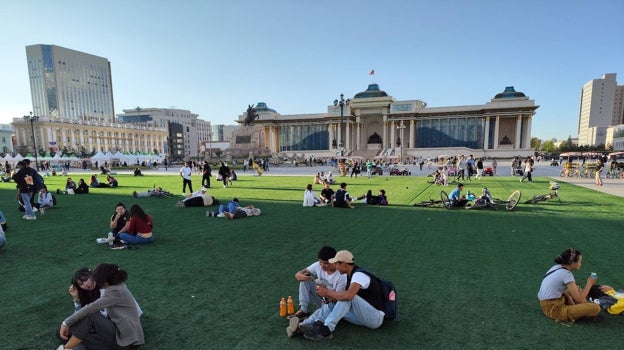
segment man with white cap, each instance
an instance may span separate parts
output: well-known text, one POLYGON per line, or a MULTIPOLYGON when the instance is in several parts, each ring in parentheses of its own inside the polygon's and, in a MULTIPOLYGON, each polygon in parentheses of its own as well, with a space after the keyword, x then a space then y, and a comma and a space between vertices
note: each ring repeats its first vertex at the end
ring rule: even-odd
POLYGON ((183 200, 176 203, 176 207, 200 207, 213 205, 220 203, 214 197, 207 193, 207 187, 201 187, 200 191, 192 193, 191 195, 183 200))
POLYGON ((322 297, 336 300, 336 303, 325 304, 311 316, 298 326, 306 339, 316 340, 331 339, 338 322, 342 319, 354 324, 364 326, 371 329, 375 329, 381 326, 385 315, 383 311, 384 299, 378 279, 371 276, 355 264, 353 254, 345 249, 337 252, 334 258, 329 259, 329 263, 335 264, 339 272, 347 275, 347 285, 345 291, 333 291, 320 284, 316 288, 317 294, 322 297))

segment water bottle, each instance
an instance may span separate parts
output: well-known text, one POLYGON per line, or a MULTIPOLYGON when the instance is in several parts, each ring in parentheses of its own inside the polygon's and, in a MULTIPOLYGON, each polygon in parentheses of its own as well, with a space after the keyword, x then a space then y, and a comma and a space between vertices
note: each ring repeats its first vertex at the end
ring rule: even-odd
POLYGON ((280 301, 280 310, 279 312, 281 317, 286 317, 287 313, 287 305, 286 301, 284 297, 282 297, 280 301))
POLYGON ((288 296, 287 303, 287 314, 290 315, 294 314, 295 313, 294 309, 294 305, 292 296, 288 296))

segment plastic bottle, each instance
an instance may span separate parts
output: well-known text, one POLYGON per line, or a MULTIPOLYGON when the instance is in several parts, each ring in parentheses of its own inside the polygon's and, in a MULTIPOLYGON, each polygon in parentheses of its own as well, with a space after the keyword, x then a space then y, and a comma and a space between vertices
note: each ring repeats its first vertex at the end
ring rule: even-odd
POLYGON ((282 297, 280 303, 280 316, 282 317, 286 317, 287 313, 287 305, 286 301, 284 297, 282 297))
POLYGON ((295 313, 294 309, 294 305, 292 296, 288 296, 287 303, 287 311, 288 315, 291 315, 295 313))

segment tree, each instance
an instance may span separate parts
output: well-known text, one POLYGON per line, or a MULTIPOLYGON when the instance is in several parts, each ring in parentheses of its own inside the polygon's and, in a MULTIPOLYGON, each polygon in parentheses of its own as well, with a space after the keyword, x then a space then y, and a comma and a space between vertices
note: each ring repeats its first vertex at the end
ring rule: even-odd
POLYGON ((553 141, 551 140, 547 140, 543 142, 541 146, 542 151, 546 153, 552 153, 556 151, 556 147, 553 141))
POLYGON ((530 147, 536 151, 540 151, 540 146, 541 148, 542 141, 536 137, 532 137, 530 143, 530 147))

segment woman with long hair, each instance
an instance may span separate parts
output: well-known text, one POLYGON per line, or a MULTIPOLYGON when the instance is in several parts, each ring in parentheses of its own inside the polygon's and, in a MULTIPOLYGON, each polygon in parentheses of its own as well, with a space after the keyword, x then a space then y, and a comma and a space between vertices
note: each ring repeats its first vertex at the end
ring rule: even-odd
POLYGON ((62 322, 59 334, 62 340, 67 340, 64 349, 73 349, 81 344, 90 349, 115 349, 122 347, 144 344, 144 336, 140 320, 140 315, 133 296, 124 283, 129 275, 117 265, 113 263, 101 263, 92 271, 92 278, 95 285, 104 288, 104 292, 102 296, 89 304, 85 305, 62 322), (103 309, 107 309, 107 317, 98 312, 103 309))
POLYGON ((142 208, 139 205, 135 204, 130 207, 130 219, 126 224, 122 230, 120 230, 119 239, 129 244, 135 245, 136 244, 141 244, 152 243, 154 240, 152 232, 153 226, 152 217, 144 212, 142 208))

